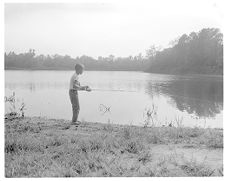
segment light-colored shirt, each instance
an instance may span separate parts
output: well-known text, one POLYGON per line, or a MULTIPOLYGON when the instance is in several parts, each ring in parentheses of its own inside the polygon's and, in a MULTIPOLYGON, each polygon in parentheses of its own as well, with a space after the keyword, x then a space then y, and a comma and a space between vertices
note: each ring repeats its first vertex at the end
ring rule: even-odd
POLYGON ((70 85, 69 89, 73 89, 76 87, 74 87, 76 84, 79 85, 78 76, 76 73, 76 71, 72 76, 70 80, 70 85))

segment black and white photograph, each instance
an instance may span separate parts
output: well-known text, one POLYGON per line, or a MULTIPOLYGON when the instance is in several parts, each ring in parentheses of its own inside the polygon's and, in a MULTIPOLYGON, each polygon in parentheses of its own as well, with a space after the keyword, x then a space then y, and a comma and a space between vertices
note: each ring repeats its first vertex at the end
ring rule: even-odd
POLYGON ((1 95, 3 107, 2 135, 4 151, 2 156, 3 171, 3 178, 34 178, 99 177, 148 177, 217 177, 224 178, 224 162, 223 158, 224 146, 223 105, 224 85, 223 76, 224 72, 223 55, 223 23, 225 19, 222 0, 108 0, 86 0, 82 1, 31 2, 25 1, 11 2, 6 1, 2 2, 4 11, 3 24, 4 39, 2 53, 2 71, 4 82, 1 95))

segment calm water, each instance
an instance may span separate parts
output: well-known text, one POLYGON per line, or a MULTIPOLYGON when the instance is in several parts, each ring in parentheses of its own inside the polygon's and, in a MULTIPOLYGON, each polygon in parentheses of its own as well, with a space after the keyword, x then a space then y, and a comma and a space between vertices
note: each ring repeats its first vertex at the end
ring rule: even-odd
MULTIPOLYGON (((175 119, 183 120, 181 124, 188 126, 223 127, 223 78, 219 76, 202 76, 198 75, 188 76, 179 76, 154 74, 139 72, 110 72, 86 71, 80 78, 81 85, 89 85, 92 88, 105 90, 103 91, 98 90, 90 92, 79 92, 80 104, 81 109, 79 119, 87 121, 108 123, 142 125, 144 124, 145 112, 154 105, 156 113, 153 117, 155 125, 169 124, 171 121, 176 124, 175 119), (106 111, 104 105, 111 109, 106 111), (110 90, 124 90, 122 91, 108 91, 110 90)), ((30 116, 44 116, 48 118, 61 118, 70 120, 72 113, 68 90, 70 77, 74 73, 71 71, 5 71, 5 95, 8 96, 15 92, 18 108, 22 101, 26 104, 26 108, 25 115, 30 116)), ((7 103, 5 112, 8 112, 10 107, 7 103)))

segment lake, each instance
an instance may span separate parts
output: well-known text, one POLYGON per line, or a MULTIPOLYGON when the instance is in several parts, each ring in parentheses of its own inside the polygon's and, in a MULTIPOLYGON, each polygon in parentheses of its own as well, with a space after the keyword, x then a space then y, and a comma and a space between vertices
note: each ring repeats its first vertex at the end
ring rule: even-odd
MULTIPOLYGON (((223 76, 191 75, 184 76, 155 74, 141 72, 111 71, 86 71, 80 77, 80 81, 81 85, 88 85, 95 90, 88 92, 79 91, 80 109, 79 120, 83 121, 135 125, 143 126, 147 119, 150 124, 148 125, 160 126, 172 124, 176 126, 179 125, 194 127, 194 126, 223 128, 223 76), (147 116, 148 111, 151 116, 147 116)), ((5 96, 11 96, 15 91, 17 110, 22 102, 26 104, 25 116, 40 116, 48 118, 66 119, 70 120, 72 116, 72 110, 68 92, 70 79, 74 71, 23 71, 7 70, 5 73, 5 96)), ((5 103, 5 112, 9 112, 11 107, 9 103, 5 103)))

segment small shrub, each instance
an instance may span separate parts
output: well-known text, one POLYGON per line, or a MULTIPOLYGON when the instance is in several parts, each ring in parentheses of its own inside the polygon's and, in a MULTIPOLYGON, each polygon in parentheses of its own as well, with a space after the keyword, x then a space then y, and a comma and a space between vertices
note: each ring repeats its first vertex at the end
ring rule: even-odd
POLYGON ((154 120, 156 119, 157 113, 157 109, 155 105, 153 103, 151 107, 152 108, 145 108, 143 115, 144 121, 144 126, 142 127, 146 128, 151 124, 152 127, 156 126, 155 125, 154 120))
POLYGON ((9 103, 10 107, 9 105, 10 112, 5 114, 5 119, 10 120, 18 119, 23 118, 24 118, 26 107, 24 102, 21 103, 20 107, 17 108, 16 104, 16 100, 19 100, 17 99, 16 99, 15 92, 13 92, 13 95, 9 96, 10 97, 5 96, 5 103, 9 103))

